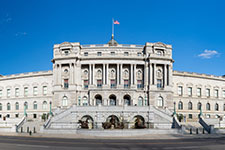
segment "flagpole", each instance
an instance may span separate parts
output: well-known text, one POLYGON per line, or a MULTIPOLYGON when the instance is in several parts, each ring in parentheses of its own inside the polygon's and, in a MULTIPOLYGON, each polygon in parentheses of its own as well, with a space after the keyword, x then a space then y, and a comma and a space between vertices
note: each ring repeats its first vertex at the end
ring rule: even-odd
POLYGON ((112 17, 112 40, 114 37, 114 19, 112 17))

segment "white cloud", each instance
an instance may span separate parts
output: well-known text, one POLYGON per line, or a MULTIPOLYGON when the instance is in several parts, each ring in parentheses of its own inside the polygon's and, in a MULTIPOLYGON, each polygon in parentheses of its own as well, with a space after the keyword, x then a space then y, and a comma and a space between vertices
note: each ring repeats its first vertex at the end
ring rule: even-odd
POLYGON ((28 34, 25 32, 18 32, 14 35, 17 36, 24 36, 28 34))
POLYGON ((205 51, 197 56, 205 59, 209 59, 213 57, 213 56, 217 56, 220 54, 215 50, 206 50, 208 49, 204 50, 205 51))

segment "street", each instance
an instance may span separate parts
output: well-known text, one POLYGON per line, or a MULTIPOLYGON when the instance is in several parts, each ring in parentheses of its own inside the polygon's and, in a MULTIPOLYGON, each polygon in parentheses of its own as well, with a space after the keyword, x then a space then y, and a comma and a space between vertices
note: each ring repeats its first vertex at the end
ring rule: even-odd
POLYGON ((97 150, 105 150, 107 149, 114 150, 118 149, 123 150, 142 150, 146 149, 151 150, 163 149, 168 150, 180 149, 191 150, 195 149, 210 150, 225 150, 225 137, 215 138, 204 138, 182 139, 172 139, 150 140, 143 140, 139 139, 135 140, 127 139, 74 139, 52 138, 32 137, 10 136, 0 136, 0 150, 41 150, 97 150))

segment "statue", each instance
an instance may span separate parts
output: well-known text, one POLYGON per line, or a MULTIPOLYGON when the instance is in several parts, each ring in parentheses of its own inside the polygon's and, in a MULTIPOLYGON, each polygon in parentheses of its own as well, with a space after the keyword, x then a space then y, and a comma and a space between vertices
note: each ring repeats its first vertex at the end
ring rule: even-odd
POLYGON ((105 129, 123 129, 124 127, 124 123, 123 122, 119 122, 115 116, 111 116, 110 120, 108 121, 110 122, 104 122, 102 123, 102 127, 105 129))
POLYGON ((143 129, 147 127, 145 126, 143 121, 141 119, 137 117, 135 121, 135 129, 143 129))

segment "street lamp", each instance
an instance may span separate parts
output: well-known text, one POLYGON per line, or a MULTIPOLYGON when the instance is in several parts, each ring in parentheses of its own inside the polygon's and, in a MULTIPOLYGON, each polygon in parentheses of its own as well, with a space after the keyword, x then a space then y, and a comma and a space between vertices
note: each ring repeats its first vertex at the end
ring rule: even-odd
POLYGON ((25 101, 24 106, 24 116, 27 117, 27 112, 26 111, 27 107, 27 103, 25 101))
POLYGON ((52 117, 53 116, 52 109, 52 102, 50 100, 50 109, 49 113, 52 117))
POLYGON ((173 116, 177 115, 176 114, 176 102, 174 102, 174 109, 173 116))

